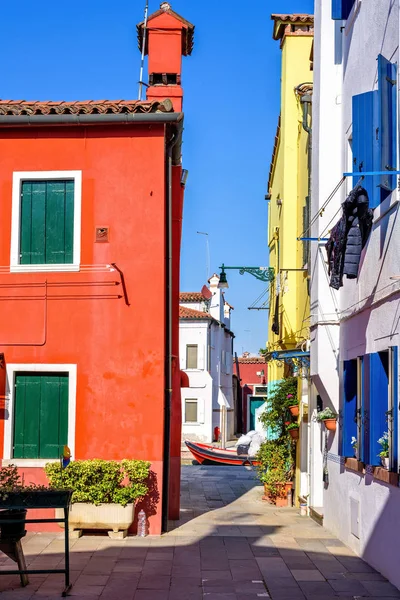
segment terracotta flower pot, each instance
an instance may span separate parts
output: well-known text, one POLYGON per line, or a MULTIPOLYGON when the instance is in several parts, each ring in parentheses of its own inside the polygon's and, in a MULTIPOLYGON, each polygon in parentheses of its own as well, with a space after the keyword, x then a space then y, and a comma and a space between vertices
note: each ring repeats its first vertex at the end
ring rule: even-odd
POLYGON ((293 484, 293 482, 286 482, 285 485, 285 491, 286 495, 291 491, 293 484))
POLYGON ((276 499, 276 506, 279 507, 287 507, 288 505, 287 499, 286 498, 282 498, 278 497, 276 499))
POLYGON ((299 414, 299 406, 297 405, 291 405, 293 406, 289 406, 289 410, 292 416, 298 416, 299 414))
POLYGON ((334 418, 330 419, 326 419, 324 420, 324 424, 327 430, 334 431, 336 431, 336 419, 334 418))
POLYGON ((298 428, 294 428, 289 430, 289 433, 292 439, 297 440, 295 439, 299 439, 299 430, 298 428))

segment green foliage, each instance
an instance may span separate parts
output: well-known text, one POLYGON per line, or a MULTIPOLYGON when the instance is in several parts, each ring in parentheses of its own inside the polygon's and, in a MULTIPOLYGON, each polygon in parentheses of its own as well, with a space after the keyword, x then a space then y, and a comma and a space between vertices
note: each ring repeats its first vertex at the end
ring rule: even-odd
POLYGON ((257 456, 259 462, 258 471, 258 475, 260 480, 265 486, 268 496, 273 500, 284 495, 284 488, 281 484, 292 481, 294 466, 290 442, 285 438, 281 438, 276 440, 266 440, 261 446, 257 456))
POLYGON ((271 431, 279 438, 286 434, 286 428, 285 424, 288 407, 298 403, 297 397, 298 379, 295 377, 289 377, 275 384, 275 385, 268 394, 267 407, 264 412, 260 415, 260 421, 265 429, 271 431))
POLYGON ((299 424, 297 422, 293 422, 295 423, 292 423, 286 426, 286 430, 288 431, 296 429, 299 429, 299 424))
POLYGON ((337 414, 332 411, 329 407, 328 407, 316 414, 316 419, 318 422, 323 421, 327 419, 335 419, 337 418, 337 414))
POLYGON ((9 493, 44 491, 52 488, 43 485, 31 483, 26 485, 24 481, 24 477, 21 478, 18 469, 15 465, 10 465, 8 466, 0 467, 0 500, 5 501, 9 493))
POLYGON ((72 461, 64 470, 59 463, 48 463, 44 468, 51 486, 66 488, 73 490, 72 502, 85 502, 97 505, 104 503, 117 503, 125 506, 145 496, 148 491, 147 481, 150 473, 150 462, 135 460, 112 461, 97 459, 92 460, 72 461))

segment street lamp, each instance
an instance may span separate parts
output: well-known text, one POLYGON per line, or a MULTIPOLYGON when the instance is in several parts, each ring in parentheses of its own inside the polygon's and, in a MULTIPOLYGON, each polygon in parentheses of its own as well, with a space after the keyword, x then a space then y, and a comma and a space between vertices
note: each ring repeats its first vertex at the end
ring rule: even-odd
POLYGON ((225 270, 229 269, 232 270, 238 270, 242 276, 245 272, 250 274, 259 280, 265 282, 270 282, 274 280, 275 272, 273 267, 255 267, 233 266, 226 266, 222 263, 220 277, 218 288, 225 289, 229 287, 226 275, 225 270))

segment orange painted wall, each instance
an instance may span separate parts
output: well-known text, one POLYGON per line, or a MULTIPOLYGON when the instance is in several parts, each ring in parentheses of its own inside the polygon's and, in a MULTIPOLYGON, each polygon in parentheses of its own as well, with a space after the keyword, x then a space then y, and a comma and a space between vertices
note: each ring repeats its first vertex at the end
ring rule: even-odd
MULTIPOLYGON (((77 363, 76 459, 94 458, 121 459, 125 457, 150 460, 157 475, 159 495, 162 491, 165 318, 165 190, 164 127, 160 126, 123 126, 11 129, 0 129, 0 266, 10 265, 12 171, 63 170, 82 170, 82 198, 81 265, 102 265, 114 262, 124 271, 130 306, 125 305, 120 285, 105 285, 120 280, 117 272, 100 272, 12 274, 0 268, 0 352, 4 352, 6 363, 77 363), (65 287, 48 287, 48 295, 57 296, 47 300, 47 338, 45 345, 32 345, 44 342, 44 300, 31 300, 32 288, 18 288, 15 284, 47 281, 65 283, 65 287), (95 243, 95 226, 110 227, 110 243, 95 243), (24 300, 8 300, 9 295, 26 296, 24 300), (25 343, 33 344, 28 346, 6 345, 25 343)), ((161 505, 159 501, 156 514, 150 517, 151 533, 159 533, 161 526, 161 505)), ((0 421, 0 453, 3 449, 3 428, 0 421)), ((6 407, 0 415, 4 420, 10 418, 6 407)), ((36 479, 35 471, 29 468, 29 481, 36 479)), ((0 401, 5 389, 1 380, 0 401)), ((38 471, 37 481, 43 477, 38 471)))

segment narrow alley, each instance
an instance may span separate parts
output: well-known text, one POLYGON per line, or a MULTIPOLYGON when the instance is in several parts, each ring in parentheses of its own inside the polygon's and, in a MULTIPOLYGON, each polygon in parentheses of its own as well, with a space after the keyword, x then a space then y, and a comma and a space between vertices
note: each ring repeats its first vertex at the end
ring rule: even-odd
MULTIPOLYGON (((171 523, 170 532, 163 536, 129 537, 122 541, 114 541, 102 535, 86 535, 77 540, 71 540, 71 573, 74 584, 71 593, 72 598, 114 600, 245 600, 270 597, 274 600, 315 600, 337 596, 350 599, 361 597, 380 598, 400 597, 399 591, 326 530, 307 517, 301 517, 296 509, 279 509, 262 501, 262 488, 250 467, 182 466, 182 520, 171 523)), ((59 599, 62 587, 62 575, 31 576, 31 585, 22 590, 17 576, 0 576, 1 600, 59 599)), ((33 568, 56 567, 62 560, 62 534, 28 534, 24 541, 24 550, 28 562, 33 568)), ((1 556, 0 569, 6 569, 11 561, 1 556)))

